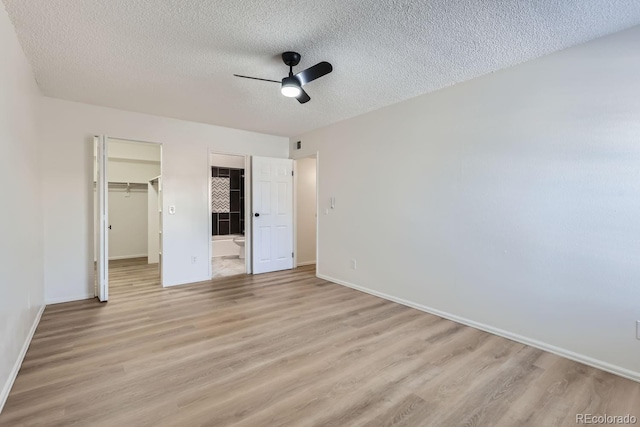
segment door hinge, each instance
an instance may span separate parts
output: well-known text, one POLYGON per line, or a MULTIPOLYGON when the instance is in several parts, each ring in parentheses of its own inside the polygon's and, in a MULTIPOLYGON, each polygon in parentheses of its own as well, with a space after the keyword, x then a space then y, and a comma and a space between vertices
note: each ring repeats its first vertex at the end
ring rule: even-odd
POLYGON ((294 252, 292 252, 292 259, 294 256, 294 252))
POLYGON ((294 172, 292 169, 291 175, 294 176, 294 172))

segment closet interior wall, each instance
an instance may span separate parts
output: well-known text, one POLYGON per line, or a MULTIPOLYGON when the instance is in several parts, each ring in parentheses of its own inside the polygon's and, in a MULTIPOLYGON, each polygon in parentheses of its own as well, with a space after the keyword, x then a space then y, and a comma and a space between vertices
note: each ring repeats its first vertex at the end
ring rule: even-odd
MULTIPOLYGON (((158 216, 157 197, 153 206, 148 205, 153 202, 149 194, 149 183, 160 175, 161 171, 160 162, 160 145, 135 142, 110 138, 108 148, 108 163, 107 172, 109 185, 108 190, 109 240, 109 260, 145 257, 149 256, 150 238, 151 233, 158 234, 158 226, 155 221, 149 221, 150 214, 158 216)), ((152 261, 158 262, 158 249, 152 255, 152 261)))

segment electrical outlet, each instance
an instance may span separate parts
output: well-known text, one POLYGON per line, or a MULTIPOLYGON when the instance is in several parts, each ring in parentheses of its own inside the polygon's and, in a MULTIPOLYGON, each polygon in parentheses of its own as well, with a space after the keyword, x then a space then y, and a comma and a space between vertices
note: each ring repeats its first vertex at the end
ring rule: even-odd
POLYGON ((176 213, 176 209, 175 205, 170 205, 169 208, 169 215, 174 215, 176 213))
POLYGON ((352 259, 351 262, 351 269, 356 270, 357 266, 357 263, 355 259, 352 259))
POLYGON ((640 339, 640 321, 639 319, 636 323, 636 337, 639 341, 640 339))
POLYGON ((196 256, 192 256, 191 258, 191 262, 192 264, 196 264, 197 260, 197 257, 196 256))

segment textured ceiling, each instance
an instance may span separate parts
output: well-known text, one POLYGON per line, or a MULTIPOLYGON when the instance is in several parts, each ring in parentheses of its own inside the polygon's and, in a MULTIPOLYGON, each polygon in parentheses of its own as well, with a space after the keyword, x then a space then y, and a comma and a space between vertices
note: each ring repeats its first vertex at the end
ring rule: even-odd
POLYGON ((325 0, 268 1, 264 0, 155 0, 3 0, 43 93, 48 96, 135 111, 279 135, 291 136, 313 129, 617 31, 640 24, 640 1, 636 0, 458 0, 325 0), (304 87, 313 100, 304 105, 280 95, 278 84, 235 78, 234 73, 279 80, 288 72, 278 55, 287 49, 302 53, 302 61, 294 72, 326 59, 334 65, 334 72, 304 87))

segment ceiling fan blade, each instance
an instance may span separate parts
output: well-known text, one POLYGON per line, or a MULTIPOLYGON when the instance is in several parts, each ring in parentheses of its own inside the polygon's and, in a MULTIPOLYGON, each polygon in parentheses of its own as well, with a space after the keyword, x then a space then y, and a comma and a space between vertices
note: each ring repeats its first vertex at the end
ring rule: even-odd
POLYGON ((301 85, 304 85, 329 73, 334 69, 331 64, 325 61, 319 63, 294 75, 299 79, 301 85))
POLYGON ((301 88, 301 92, 299 96, 295 98, 297 99, 299 103, 303 104, 307 102, 311 99, 307 93, 302 89, 301 88))
POLYGON ((242 78, 264 81, 270 82, 281 83, 281 81, 279 81, 267 79, 260 78, 247 76, 234 74, 234 76, 242 78))

